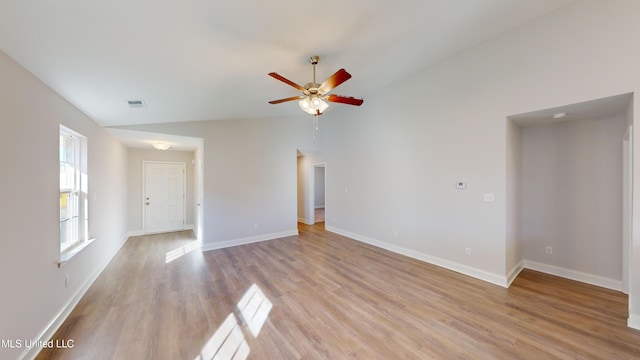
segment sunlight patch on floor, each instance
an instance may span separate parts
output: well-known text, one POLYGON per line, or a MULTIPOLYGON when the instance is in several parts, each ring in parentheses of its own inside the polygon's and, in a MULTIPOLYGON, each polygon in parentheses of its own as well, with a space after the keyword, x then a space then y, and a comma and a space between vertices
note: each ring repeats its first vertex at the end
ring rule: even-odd
POLYGON ((196 240, 187 244, 176 249, 170 251, 166 253, 165 262, 166 264, 179 258, 187 254, 192 251, 201 247, 201 241, 196 240))
POLYGON ((269 313, 272 307, 272 304, 259 287, 255 284, 253 284, 241 299, 237 306, 238 311, 241 322, 247 324, 248 329, 254 337, 257 337, 263 325, 266 321, 269 313))
POLYGON ((255 337, 257 337, 272 308, 272 304, 262 291, 256 284, 253 283, 238 303, 236 308, 240 322, 240 325, 233 314, 231 312, 209 340, 200 353, 194 360, 243 360, 247 358, 250 352, 250 348, 245 338, 241 325, 246 325, 246 329, 255 337))
POLYGON ((239 326, 233 313, 230 313, 225 320, 203 348, 201 352, 194 360, 242 360, 247 359, 250 349, 239 326))

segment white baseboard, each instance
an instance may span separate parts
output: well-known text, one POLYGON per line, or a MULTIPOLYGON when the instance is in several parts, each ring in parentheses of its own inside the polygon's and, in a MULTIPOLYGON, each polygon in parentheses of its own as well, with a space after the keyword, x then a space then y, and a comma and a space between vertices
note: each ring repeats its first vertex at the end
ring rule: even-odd
POLYGON ((640 314, 636 314, 630 313, 628 318, 627 325, 629 327, 638 330, 640 330, 640 314))
MULTIPOLYGON (((146 235, 144 231, 140 229, 138 230, 132 230, 128 232, 128 236, 130 237, 137 236, 141 236, 146 235)), ((196 228, 194 224, 186 224, 185 226, 184 224, 182 230, 195 230, 196 228)), ((176 229, 178 230, 171 230, 174 231, 180 231, 180 229, 176 229)))
MULTIPOLYGON (((58 313, 49 323, 33 342, 34 343, 42 343, 47 342, 64 322, 85 294, 98 277, 119 251, 129 238, 129 236, 125 236, 118 246, 114 253, 109 257, 107 261, 98 268, 82 285, 58 313)), ((30 348, 26 348, 24 352, 17 359, 34 359, 43 348, 35 346, 30 348)))
POLYGON ((507 275, 507 287, 510 287, 513 282, 524 268, 524 260, 521 260, 507 275))
POLYGON ((468 266, 444 259, 429 255, 377 240, 334 227, 326 225, 325 229, 332 232, 393 252, 454 271, 478 279, 503 287, 508 287, 508 282, 506 277, 468 266))
POLYGON ((139 236, 140 236, 144 235, 144 231, 140 229, 141 230, 133 230, 128 232, 128 237, 139 236))
POLYGON ((524 268, 542 272, 553 275, 581 282, 617 291, 622 291, 622 284, 621 280, 616 280, 582 272, 574 270, 524 259, 524 268))
POLYGON ((314 223, 314 222, 308 219, 299 217, 297 221, 307 225, 313 225, 314 223))
POLYGON ((207 251, 242 245, 247 244, 270 240, 286 237, 298 235, 298 229, 281 232, 266 234, 225 241, 212 243, 207 243, 202 245, 202 250, 207 251))

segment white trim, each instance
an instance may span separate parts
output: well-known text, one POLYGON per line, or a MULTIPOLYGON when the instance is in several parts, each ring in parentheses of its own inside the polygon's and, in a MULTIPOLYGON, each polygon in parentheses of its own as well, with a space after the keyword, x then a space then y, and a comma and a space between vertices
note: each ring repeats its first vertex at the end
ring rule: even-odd
POLYGON ((630 290, 631 266, 633 263, 632 248, 633 250, 633 182, 634 178, 633 171, 634 144, 633 135, 633 125, 628 125, 624 136, 622 149, 623 153, 623 243, 622 250, 622 293, 629 294, 630 290))
POLYGON ((391 244, 353 233, 335 227, 325 226, 325 230, 359 241, 399 254, 403 255, 428 263, 444 268, 484 281, 503 287, 508 287, 507 277, 492 273, 465 265, 444 259, 422 253, 391 244))
POLYGON ((60 254, 60 259, 58 263, 58 267, 60 267, 70 260, 81 251, 95 241, 97 239, 93 238, 92 239, 81 241, 77 243, 69 249, 60 254))
POLYGON ((617 291, 622 291, 622 281, 603 277, 578 271, 533 261, 524 259, 524 266, 525 268, 561 277, 589 284, 617 291))
POLYGON ((144 234, 144 231, 140 229, 141 230, 133 230, 128 232, 128 237, 141 236, 145 235, 144 234))
POLYGON ((196 232, 196 228, 194 224, 186 224, 188 225, 184 225, 182 229, 179 228, 174 230, 168 230, 157 233, 153 233, 145 234, 143 230, 132 230, 128 232, 128 236, 131 237, 149 235, 174 232, 185 230, 190 230, 194 231, 194 234, 196 232))
POLYGON ((309 225, 313 225, 314 223, 314 222, 308 219, 300 217, 298 217, 298 222, 305 223, 303 224, 309 225))
MULTIPOLYGON (((42 331, 32 343, 40 343, 48 341, 55 333, 64 322, 82 298, 98 277, 104 270, 126 242, 130 238, 126 235, 117 248, 107 261, 94 272, 76 292, 57 314, 42 331)), ((18 359, 34 359, 42 349, 41 347, 32 347, 25 349, 18 359)))
POLYGON ((231 247, 247 244, 270 240, 292 236, 298 235, 298 229, 280 232, 260 235, 248 237, 225 241, 205 244, 202 245, 202 251, 208 251, 231 247))
POLYGON ((513 282, 524 268, 524 260, 521 260, 507 275, 507 287, 510 287, 513 282))
POLYGON ((627 326, 634 329, 640 330, 640 314, 636 314, 630 313, 627 322, 627 326))

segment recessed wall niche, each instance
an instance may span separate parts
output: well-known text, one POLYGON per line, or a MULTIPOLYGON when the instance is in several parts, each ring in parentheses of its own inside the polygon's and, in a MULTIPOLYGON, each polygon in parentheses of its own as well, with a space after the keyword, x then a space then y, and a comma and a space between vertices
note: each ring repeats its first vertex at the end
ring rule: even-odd
POLYGON ((524 267, 626 292, 628 284, 628 263, 630 235, 627 230, 630 205, 629 141, 632 122, 632 93, 615 96, 515 115, 508 117, 507 196, 507 237, 507 263, 516 268, 520 263, 524 267))

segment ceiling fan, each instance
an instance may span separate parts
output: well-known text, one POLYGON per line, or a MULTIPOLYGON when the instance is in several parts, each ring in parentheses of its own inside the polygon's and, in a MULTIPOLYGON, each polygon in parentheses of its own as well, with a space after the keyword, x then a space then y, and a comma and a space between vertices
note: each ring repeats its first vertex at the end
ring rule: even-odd
POLYGON ((303 87, 293 82, 274 72, 269 73, 268 75, 289 85, 301 91, 304 95, 300 95, 282 99, 270 101, 269 104, 277 104, 285 102, 297 100, 301 109, 309 114, 317 116, 322 114, 329 106, 326 101, 358 106, 362 105, 364 100, 351 97, 329 94, 330 91, 352 77, 345 69, 340 69, 321 84, 316 83, 316 66, 319 61, 319 56, 311 56, 308 61, 313 65, 313 82, 308 83, 303 87))

